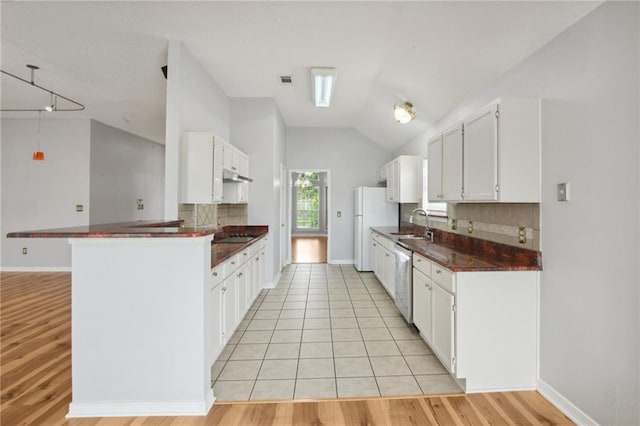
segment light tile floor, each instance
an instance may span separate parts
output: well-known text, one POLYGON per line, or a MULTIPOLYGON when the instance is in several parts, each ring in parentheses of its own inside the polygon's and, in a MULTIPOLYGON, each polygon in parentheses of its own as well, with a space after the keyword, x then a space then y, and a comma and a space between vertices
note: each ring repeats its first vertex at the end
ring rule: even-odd
POLYGON ((407 325, 392 300, 372 273, 359 273, 350 265, 306 264, 292 264, 285 268, 276 287, 261 293, 212 367, 212 375, 214 394, 218 400, 265 400, 412 395, 448 393, 461 393, 459 388, 413 327, 407 325))

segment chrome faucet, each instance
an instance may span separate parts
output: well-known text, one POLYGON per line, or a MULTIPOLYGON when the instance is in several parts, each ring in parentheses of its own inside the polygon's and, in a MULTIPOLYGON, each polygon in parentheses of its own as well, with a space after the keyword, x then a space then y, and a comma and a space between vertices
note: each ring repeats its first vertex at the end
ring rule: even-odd
POLYGON ((411 213, 409 217, 409 223, 413 223, 413 218, 415 213, 419 212, 423 213, 422 214, 425 218, 426 219, 428 215, 426 211, 424 209, 420 208, 415 208, 411 213))

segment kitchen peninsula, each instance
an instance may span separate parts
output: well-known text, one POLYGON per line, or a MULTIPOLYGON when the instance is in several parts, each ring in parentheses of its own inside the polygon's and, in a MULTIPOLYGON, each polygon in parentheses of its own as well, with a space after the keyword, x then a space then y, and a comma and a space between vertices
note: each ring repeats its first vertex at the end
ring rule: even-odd
POLYGON ((215 400, 210 384, 211 359, 217 355, 209 341, 217 308, 209 295, 212 278, 212 268, 260 241, 267 235, 268 226, 254 226, 215 228, 181 228, 181 221, 143 221, 10 233, 7 237, 26 238, 68 238, 72 248, 72 382, 73 398, 67 417, 178 415, 206 415, 215 400), (217 240, 235 233, 241 233, 252 238, 243 243, 211 244, 217 240))

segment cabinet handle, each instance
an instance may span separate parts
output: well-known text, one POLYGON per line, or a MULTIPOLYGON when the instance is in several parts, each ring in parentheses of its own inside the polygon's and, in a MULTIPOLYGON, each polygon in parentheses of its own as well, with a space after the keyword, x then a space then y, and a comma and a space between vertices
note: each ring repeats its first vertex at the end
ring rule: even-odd
POLYGON ((390 257, 390 255, 386 253, 385 254, 386 257, 390 257))
POLYGON ((418 259, 416 260, 418 264, 419 263, 421 262, 421 259, 418 259))
POLYGON ((441 270, 437 269, 436 270, 436 274, 440 274, 443 272, 441 270))
POLYGON ((218 273, 216 272, 212 272, 212 276, 217 277, 218 273))
POLYGON ((245 256, 249 255, 245 252, 245 253, 242 254, 245 256))
POLYGON ((236 167, 232 166, 231 167, 232 170, 236 170, 236 167))
POLYGON ((231 264, 234 265, 237 263, 234 261, 232 261, 231 264))
POLYGON ((240 273, 236 276, 239 278, 243 276, 243 273, 240 273))
POLYGON ((255 262, 256 260, 256 262, 260 260, 259 257, 256 257, 255 262))
POLYGON ((228 287, 224 286, 222 288, 222 292, 226 292, 227 288, 228 287))

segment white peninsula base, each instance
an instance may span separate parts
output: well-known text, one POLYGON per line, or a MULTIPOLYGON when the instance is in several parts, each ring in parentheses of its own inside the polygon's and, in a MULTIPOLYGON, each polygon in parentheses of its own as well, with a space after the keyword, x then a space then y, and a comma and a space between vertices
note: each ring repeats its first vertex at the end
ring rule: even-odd
POLYGON ((206 415, 215 399, 211 388, 209 357, 205 343, 209 325, 205 320, 211 309, 207 295, 211 266, 211 247, 212 235, 197 237, 151 238, 71 238, 72 251, 72 400, 67 417, 146 416, 206 415))

